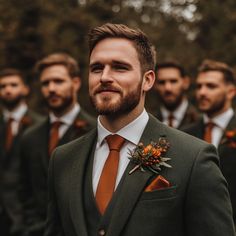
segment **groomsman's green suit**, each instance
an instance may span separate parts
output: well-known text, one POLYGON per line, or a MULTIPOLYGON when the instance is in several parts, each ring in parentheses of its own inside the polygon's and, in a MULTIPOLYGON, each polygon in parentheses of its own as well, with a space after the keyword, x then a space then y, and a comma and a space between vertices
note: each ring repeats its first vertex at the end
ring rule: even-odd
POLYGON ((158 189, 151 192, 145 192, 145 188, 158 176, 149 171, 143 172, 136 170, 132 175, 128 172, 135 166, 131 162, 127 168, 104 215, 99 215, 92 189, 92 177, 93 155, 97 139, 97 130, 93 130, 81 138, 56 149, 51 159, 49 171, 49 203, 46 236, 92 236, 96 235, 117 236, 211 236, 231 236, 235 235, 232 217, 232 211, 226 182, 218 167, 218 159, 215 148, 202 141, 177 130, 167 127, 150 115, 149 120, 140 140, 146 145, 153 141, 157 141, 161 137, 165 137, 171 144, 166 156, 172 159, 168 162, 173 168, 162 168, 160 174, 172 185, 163 189, 158 189))
MULTIPOLYGON (((235 130, 236 126, 236 116, 234 113, 234 115, 229 122, 222 137, 218 147, 217 149, 219 154, 220 160, 220 165, 222 172, 225 177, 227 181, 233 209, 233 216, 235 224, 236 224, 236 147, 230 147, 230 145, 226 142, 225 141, 227 140, 226 135, 227 131, 230 131, 235 130)), ((203 139, 204 133, 204 123, 202 119, 197 122, 187 127, 184 131, 192 135, 201 139, 203 139)))
MULTIPOLYGON (((47 188, 48 168, 50 156, 48 151, 50 128, 50 122, 48 117, 46 119, 26 132, 22 138, 21 149, 21 160, 22 168, 20 192, 24 209, 24 216, 28 234, 34 236, 40 235, 41 236, 45 226, 47 207, 47 188)), ((85 111, 82 108, 77 115, 75 120, 58 142, 58 146, 69 142, 83 135, 95 127, 96 120, 85 111)))

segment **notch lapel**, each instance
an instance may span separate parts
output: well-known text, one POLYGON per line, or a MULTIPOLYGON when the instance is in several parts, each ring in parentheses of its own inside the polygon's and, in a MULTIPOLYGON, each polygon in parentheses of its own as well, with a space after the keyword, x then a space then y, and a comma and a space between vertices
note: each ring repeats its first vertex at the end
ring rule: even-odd
POLYGON ((41 162, 42 162, 43 168, 45 172, 46 176, 47 176, 48 173, 49 159, 50 158, 48 154, 48 143, 50 128, 49 119, 47 119, 41 124, 39 129, 38 130, 36 148, 36 155, 38 155, 41 162), (40 147, 40 149, 37 149, 37 147, 40 147))
MULTIPOLYGON (((143 172, 137 170, 131 174, 128 172, 135 166, 133 163, 129 163, 129 164, 116 191, 114 195, 114 200, 115 202, 112 215, 111 214, 110 225, 107 232, 107 236, 118 236, 122 234, 122 231, 136 204, 140 196, 144 190, 149 179, 155 175, 155 174, 149 171, 143 172)), ((165 136, 165 126, 158 121, 151 115, 149 115, 149 120, 140 140, 146 145, 153 141, 158 141, 161 136, 165 136)))

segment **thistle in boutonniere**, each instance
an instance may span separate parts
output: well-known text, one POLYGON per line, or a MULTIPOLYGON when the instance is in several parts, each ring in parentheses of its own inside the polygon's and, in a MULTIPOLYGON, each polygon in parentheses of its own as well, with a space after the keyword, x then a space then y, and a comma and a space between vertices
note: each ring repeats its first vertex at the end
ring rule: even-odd
POLYGON ((87 124, 88 125, 87 121, 80 119, 76 119, 74 123, 74 126, 79 129, 83 129, 86 128, 87 124))
POLYGON ((152 142, 146 146, 144 146, 144 144, 140 142, 136 147, 134 150, 129 150, 129 156, 130 161, 137 165, 128 173, 131 174, 138 169, 139 169, 144 172, 144 171, 149 170, 154 173, 158 174, 161 170, 163 166, 164 167, 171 168, 171 165, 167 164, 166 162, 172 159, 165 157, 165 155, 170 145, 166 138, 162 137, 160 138, 159 138, 158 142, 152 142))
POLYGON ((236 129, 234 129, 232 130, 226 131, 225 133, 225 137, 222 142, 222 144, 226 144, 230 147, 232 148, 236 148, 236 129))

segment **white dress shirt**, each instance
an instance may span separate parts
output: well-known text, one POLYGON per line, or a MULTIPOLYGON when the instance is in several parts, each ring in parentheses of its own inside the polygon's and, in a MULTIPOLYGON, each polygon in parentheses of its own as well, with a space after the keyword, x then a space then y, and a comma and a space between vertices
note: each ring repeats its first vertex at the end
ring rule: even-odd
POLYGON ((73 123, 75 120, 77 116, 81 109, 78 103, 76 103, 72 109, 64 115, 59 118, 55 116, 52 112, 49 113, 50 123, 53 123, 57 121, 61 121, 62 123, 59 128, 59 138, 63 138, 62 137, 73 123))
POLYGON ((163 123, 167 125, 169 124, 168 117, 172 114, 174 118, 173 119, 173 127, 176 128, 178 127, 183 119, 187 109, 188 105, 188 100, 186 99, 184 99, 180 105, 172 112, 171 112, 168 110, 163 106, 160 107, 161 112, 163 120, 162 121, 163 123))
MULTIPOLYGON (((128 155, 129 150, 133 150, 139 142, 142 134, 144 130, 149 119, 148 113, 144 110, 140 116, 139 116, 133 121, 115 133, 126 139, 126 140, 120 151, 120 157, 115 187, 116 188, 121 179, 124 172, 129 162, 128 155)), ((109 148, 107 143, 105 137, 113 133, 107 130, 101 123, 98 116, 98 135, 96 147, 94 156, 93 171, 93 191, 95 196, 98 184, 102 171, 104 165, 109 153, 109 148)))
POLYGON ((227 126, 234 114, 234 112, 232 108, 229 109, 223 113, 217 116, 212 119, 209 119, 205 113, 203 116, 204 125, 210 121, 217 125, 213 126, 212 134, 212 144, 218 147, 218 146, 223 135, 224 131, 225 130, 227 126))
POLYGON ((13 120, 11 124, 12 132, 13 136, 16 136, 18 133, 21 120, 27 111, 28 109, 27 105, 25 103, 21 103, 15 110, 11 111, 9 111, 5 109, 3 109, 3 113, 4 121, 7 122, 9 118, 12 118, 13 120))

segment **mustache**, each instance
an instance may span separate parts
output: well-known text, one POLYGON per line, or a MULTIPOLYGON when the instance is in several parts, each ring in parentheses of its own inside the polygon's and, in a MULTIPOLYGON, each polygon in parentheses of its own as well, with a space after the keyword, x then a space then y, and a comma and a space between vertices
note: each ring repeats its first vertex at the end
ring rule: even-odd
POLYGON ((109 91, 121 93, 122 92, 121 89, 115 87, 111 85, 100 85, 99 87, 95 89, 94 94, 100 93, 105 91, 109 91))
POLYGON ((52 93, 50 94, 45 98, 48 99, 59 98, 61 96, 56 95, 58 94, 52 93))

